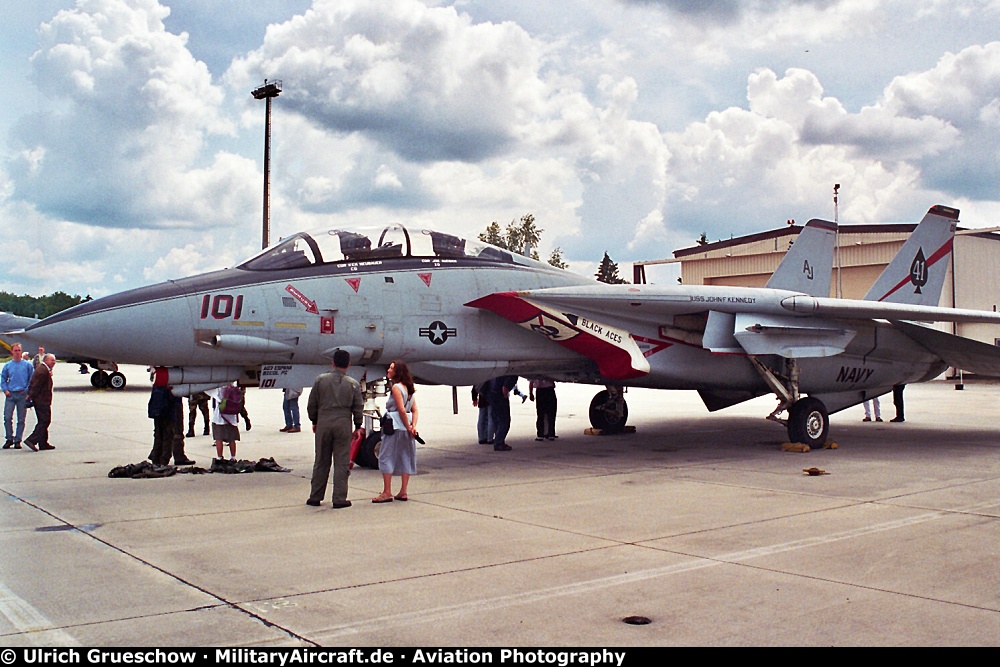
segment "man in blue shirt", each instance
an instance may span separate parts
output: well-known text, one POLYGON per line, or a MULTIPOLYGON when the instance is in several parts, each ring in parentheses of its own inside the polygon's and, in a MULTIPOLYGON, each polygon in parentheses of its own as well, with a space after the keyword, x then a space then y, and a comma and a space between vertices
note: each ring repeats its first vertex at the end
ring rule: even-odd
POLYGON ((27 391, 33 372, 32 362, 23 360, 21 345, 16 343, 11 346, 11 360, 5 364, 0 372, 0 387, 6 398, 4 408, 5 443, 3 449, 15 448, 20 449, 25 424, 27 391), (16 433, 12 430, 12 420, 15 407, 18 415, 16 433))

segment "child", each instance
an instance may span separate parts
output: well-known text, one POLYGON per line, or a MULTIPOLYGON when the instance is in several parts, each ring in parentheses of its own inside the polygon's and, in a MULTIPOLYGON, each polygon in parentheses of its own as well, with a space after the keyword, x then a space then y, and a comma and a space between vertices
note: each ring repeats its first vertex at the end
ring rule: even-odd
POLYGON ((212 434, 215 441, 217 456, 219 460, 223 460, 223 442, 228 443, 232 462, 236 460, 236 442, 241 438, 238 426, 240 411, 242 407, 241 393, 238 387, 233 384, 210 390, 206 392, 212 399, 212 434))

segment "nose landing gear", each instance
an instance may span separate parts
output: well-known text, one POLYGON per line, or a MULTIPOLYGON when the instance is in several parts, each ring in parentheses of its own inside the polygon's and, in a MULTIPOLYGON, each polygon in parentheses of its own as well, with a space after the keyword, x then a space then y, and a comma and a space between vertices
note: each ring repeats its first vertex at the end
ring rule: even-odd
POLYGON ((619 433, 624 431, 628 416, 628 408, 623 396, 623 390, 619 387, 611 386, 595 395, 591 402, 589 409, 589 416, 592 427, 605 433, 619 433))
POLYGON ((102 369, 93 371, 90 378, 92 386, 99 389, 110 388, 117 390, 121 390, 125 388, 127 381, 126 377, 120 372, 115 370, 110 373, 102 369))

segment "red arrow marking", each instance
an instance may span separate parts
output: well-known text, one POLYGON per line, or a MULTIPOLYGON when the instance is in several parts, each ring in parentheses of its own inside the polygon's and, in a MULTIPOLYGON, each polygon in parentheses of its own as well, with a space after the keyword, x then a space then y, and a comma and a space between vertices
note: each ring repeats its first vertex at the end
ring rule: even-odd
POLYGON ((310 300, 292 285, 286 286, 286 291, 290 294, 303 305, 308 313, 317 314, 319 312, 315 302, 310 300))

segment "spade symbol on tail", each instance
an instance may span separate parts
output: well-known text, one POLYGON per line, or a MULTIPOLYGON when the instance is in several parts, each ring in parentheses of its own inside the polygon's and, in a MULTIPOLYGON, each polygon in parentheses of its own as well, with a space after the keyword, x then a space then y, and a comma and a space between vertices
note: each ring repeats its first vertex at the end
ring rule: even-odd
POLYGON ((921 248, 919 248, 911 264, 910 271, 910 282, 916 286, 915 294, 922 294, 921 287, 925 286, 928 280, 928 276, 926 260, 921 248))

